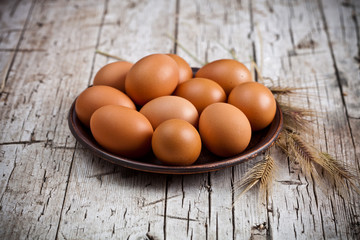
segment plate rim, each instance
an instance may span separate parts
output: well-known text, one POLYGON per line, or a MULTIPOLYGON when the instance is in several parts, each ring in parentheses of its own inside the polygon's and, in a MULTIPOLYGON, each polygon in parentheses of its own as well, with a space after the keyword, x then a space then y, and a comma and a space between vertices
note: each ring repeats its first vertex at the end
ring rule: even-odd
POLYGON ((262 153, 273 145, 275 141, 278 137, 282 129, 283 123, 283 115, 278 102, 276 102, 276 113, 273 122, 269 125, 276 124, 273 134, 268 141, 255 151, 251 151, 247 153, 233 156, 220 161, 186 166, 178 166, 162 165, 154 163, 149 163, 116 155, 111 153, 104 149, 102 149, 95 145, 87 137, 83 135, 75 122, 77 118, 75 108, 76 98, 70 108, 68 115, 68 124, 71 132, 78 142, 79 142, 97 156, 114 164, 140 171, 165 174, 192 174, 210 172, 215 171, 236 165, 250 160, 262 153), (279 119, 280 120, 274 123, 275 119, 279 119))

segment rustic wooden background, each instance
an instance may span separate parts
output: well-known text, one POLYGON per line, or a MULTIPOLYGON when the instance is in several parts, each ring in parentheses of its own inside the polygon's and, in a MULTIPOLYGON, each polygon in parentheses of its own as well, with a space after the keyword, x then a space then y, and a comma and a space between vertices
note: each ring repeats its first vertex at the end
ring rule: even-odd
POLYGON ((67 125, 67 113, 76 96, 90 84, 97 70, 114 59, 96 53, 96 49, 118 56, 133 62, 150 53, 177 53, 195 67, 202 66, 180 47, 183 46, 203 62, 232 57, 230 51, 249 67, 251 58, 258 64, 267 84, 278 86, 305 87, 301 94, 288 99, 289 103, 317 110, 320 114, 314 119, 314 129, 306 138, 317 147, 330 153, 353 167, 359 175, 360 163, 360 74, 359 70, 360 52, 360 1, 330 0, 178 0, 174 1, 60 0, 1 0, 0 5, 0 71, 1 75, 0 116, 0 239, 360 239, 360 197, 350 190, 350 197, 344 198, 331 188, 322 190, 312 179, 306 179, 297 166, 292 164, 275 149, 271 150, 278 166, 271 194, 262 202, 254 189, 239 199, 232 189, 256 160, 217 172, 182 176, 161 175, 134 171, 110 164, 96 157, 76 142, 67 125), (181 45, 175 43, 169 36, 173 36, 181 45))

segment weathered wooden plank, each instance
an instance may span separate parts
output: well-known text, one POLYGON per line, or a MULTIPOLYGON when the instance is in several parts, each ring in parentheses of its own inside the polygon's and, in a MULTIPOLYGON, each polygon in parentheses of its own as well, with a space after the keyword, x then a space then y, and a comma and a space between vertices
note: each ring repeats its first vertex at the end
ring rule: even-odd
MULTIPOLYGON (((148 236, 157 239, 166 239, 166 212, 167 200, 177 197, 166 192, 167 180, 166 175, 149 174, 121 168, 94 157, 89 151, 76 151, 74 162, 70 177, 60 224, 58 236, 61 239, 137 239, 148 236)), ((170 32, 174 32, 175 24, 175 9, 176 5, 172 2, 116 1, 106 1, 105 9, 100 28, 98 42, 93 49, 97 48, 102 51, 121 57, 133 63, 147 54, 159 52, 171 52, 174 43, 164 35, 170 32)), ((89 84, 93 83, 92 78, 97 70, 105 64, 115 60, 97 54, 93 63, 88 63, 88 66, 93 68, 92 75, 89 80, 89 84)))
POLYGON ((28 1, 29 2, 2 1, 0 4, 0 51, 1 55, 0 62, 0 97, 1 101, 7 97, 8 93, 4 91, 5 84, 11 67, 13 63, 15 55, 19 51, 18 47, 21 40, 21 36, 23 33, 26 26, 26 21, 31 11, 32 2, 28 1))
MULTIPOLYGON (((360 121, 357 119, 349 119, 353 138, 354 139, 355 151, 357 159, 359 159, 360 149, 360 130, 359 132, 360 126, 360 121)), ((360 170, 359 162, 357 162, 358 166, 354 165, 354 170, 359 172, 360 170)))
POLYGON ((67 126, 67 114, 73 100, 78 93, 73 90, 87 87, 91 68, 86 62, 91 62, 98 31, 98 21, 100 23, 103 3, 84 1, 65 2, 59 1, 37 1, 33 8, 5 85, 4 91, 6 95, 1 102, 0 132, 1 168, 1 186, 0 217, 1 221, 0 234, 3 239, 22 239, 29 238, 52 239, 56 237, 61 212, 74 153, 75 142, 67 126), (91 50, 83 46, 93 46, 91 50))
POLYGON ((360 29, 359 22, 360 15, 356 13, 356 9, 360 9, 360 5, 359 1, 342 2, 333 0, 329 2, 319 1, 320 6, 322 7, 321 16, 323 18, 325 30, 328 36, 329 46, 332 54, 337 80, 343 94, 343 100, 346 105, 347 115, 354 118, 360 118, 360 114, 358 110, 360 106, 360 89, 358 84, 360 79, 359 65, 360 29))
MULTIPOLYGON (((104 17, 104 22, 101 31, 99 41, 97 48, 101 51, 134 63, 143 57, 150 54, 157 53, 168 53, 173 51, 173 41, 165 36, 173 34, 175 27, 175 21, 176 3, 164 3, 161 1, 153 1, 150 3, 143 3, 140 1, 133 1, 120 3, 109 1, 107 14, 104 17)), ((106 64, 117 60, 110 57, 105 57, 98 54, 94 62, 93 73, 90 79, 90 85, 94 76, 99 69, 106 64)))
POLYGON ((74 150, 45 148, 43 143, 33 143, 31 144, 14 144, 1 146, 2 155, 1 160, 1 169, 2 173, 1 178, 0 213, 0 236, 4 239, 24 239, 26 238, 53 239, 56 235, 60 212, 68 177, 68 173, 71 163, 74 150))
MULTIPOLYGON (((4 104, 10 105, 1 112, 1 129, 0 142, 27 141, 48 141, 58 145, 65 146, 70 135, 67 125, 67 121, 64 117, 67 113, 70 105, 76 96, 87 84, 91 67, 91 55, 96 42, 97 25, 95 16, 101 12, 91 3, 77 2, 64 7, 65 3, 57 2, 39 2, 34 10, 20 46, 21 49, 34 49, 34 51, 19 52, 14 62, 14 66, 9 75, 4 91, 11 95, 4 104), (76 92, 67 90, 69 89, 80 89, 76 92), (47 64, 52 60, 55 64, 47 64), (88 14, 88 20, 79 21, 85 19, 88 14), (81 81, 74 81, 74 79, 81 79, 81 81)), ((76 141, 71 141, 73 146, 76 141)))
POLYGON ((263 158, 262 154, 249 162, 244 163, 235 168, 234 173, 234 184, 233 182, 234 190, 234 207, 233 211, 234 239, 266 239, 267 236, 270 236, 268 232, 268 208, 266 200, 266 196, 260 196, 258 187, 255 187, 246 193, 241 195, 237 186, 243 177, 246 172, 263 158))
POLYGON ((173 176, 169 179, 167 189, 167 196, 166 227, 167 239, 173 239, 176 235, 183 236, 183 239, 192 239, 205 238, 205 236, 209 236, 208 223, 209 225, 209 201, 212 201, 209 197, 211 189, 209 183, 209 175, 206 173, 202 174, 185 176, 173 176), (172 198, 169 196, 177 196, 172 198))
POLYGON ((106 162, 97 158, 86 150, 81 150, 76 152, 74 159, 73 169, 71 173, 65 204, 62 212, 60 225, 58 235, 59 239, 108 239, 112 238, 117 239, 135 239, 139 237, 151 236, 162 239, 163 214, 165 197, 164 192, 165 186, 164 176, 159 176, 155 174, 149 174, 122 168, 106 162))
MULTIPOLYGON (((339 159, 349 163, 356 164, 350 129, 348 125, 340 89, 337 81, 328 40, 318 3, 310 1, 285 3, 280 1, 273 1, 269 2, 257 2, 254 6, 254 18, 258 25, 261 36, 256 39, 256 50, 263 49, 263 53, 257 51, 258 61, 264 55, 264 65, 263 70, 264 76, 273 78, 275 82, 283 86, 308 87, 304 92, 307 97, 290 99, 292 104, 324 112, 323 117, 318 116, 314 119, 316 127, 306 139, 317 147, 334 155, 339 159)), ((356 221, 357 201, 353 197, 347 203, 332 190, 322 191, 319 187, 319 183, 313 184, 313 180, 305 178, 299 171, 298 166, 288 166, 280 165, 278 176, 274 184, 274 193, 269 200, 272 214, 269 215, 271 236, 276 239, 292 236, 292 238, 307 239, 311 234, 312 238, 327 238, 331 239, 338 238, 356 239, 354 231, 351 227, 352 222, 356 221)), ((329 8, 336 8, 336 6, 329 6, 329 8)), ((283 159, 282 164, 287 163, 283 159)))
POLYGON ((232 58, 231 50, 236 57, 250 68, 250 60, 253 54, 251 36, 251 26, 249 8, 249 1, 202 1, 180 1, 179 20, 177 39, 186 49, 200 60, 200 63, 193 59, 179 46, 177 48, 177 53, 185 58, 192 67, 201 67, 203 63, 223 58, 232 58))
MULTIPOLYGON (((357 21, 360 16, 359 13, 360 6, 358 1, 348 2, 331 1, 330 5, 324 4, 319 0, 320 7, 324 7, 322 13, 323 20, 327 27, 328 40, 330 41, 331 45, 330 51, 333 53, 333 62, 334 64, 336 77, 343 97, 343 102, 346 108, 346 114, 351 133, 352 141, 348 144, 353 145, 356 154, 358 152, 356 143, 357 133, 356 124, 352 125, 352 118, 359 118, 360 100, 358 99, 360 95, 360 87, 358 83, 360 79, 359 62, 357 59, 358 52, 354 51, 354 49, 360 49, 359 40, 359 34, 360 28, 357 21), (338 34, 340 30, 342 34, 338 34)), ((351 165, 359 164, 359 159, 356 155, 356 159, 348 160, 351 165)))
POLYGON ((1 12, 0 19, 0 51, 14 51, 19 42, 20 38, 22 32, 33 3, 33 1, 1 1, 0 6, 0 14, 1 12))
MULTIPOLYGON (((1 97, 0 128, 0 238, 81 239, 137 239, 141 238, 168 239, 276 239, 289 238, 310 239, 357 239, 359 235, 359 197, 351 192, 350 199, 344 199, 331 190, 323 190, 299 171, 299 166, 290 163, 276 150, 271 151, 278 165, 272 193, 265 202, 258 200, 256 188, 232 204, 238 192, 232 193, 232 187, 261 156, 246 164, 212 173, 187 176, 168 176, 144 173, 118 167, 97 158, 77 144, 68 129, 66 119, 67 112, 74 98, 92 82, 92 77, 99 68, 113 59, 94 54, 97 49, 134 61, 147 54, 157 52, 177 52, 194 66, 201 66, 165 35, 175 35, 176 39, 203 62, 232 56, 225 48, 233 49, 240 60, 248 65, 251 58, 256 60, 264 75, 273 79, 274 83, 282 86, 309 87, 302 91, 304 97, 289 97, 290 103, 323 112, 322 116, 314 117, 315 129, 305 138, 316 146, 359 168, 360 137, 359 132, 357 63, 351 60, 358 43, 358 32, 353 14, 358 18, 358 2, 314 1, 207 1, 147 2, 137 1, 100 1, 37 1, 32 9, 31 2, 7 1, 5 11, 1 16, 1 24, 9 25, 1 32, 0 67, 6 66, 17 52, 1 97), (21 39, 20 32, 30 10, 31 14, 21 39), (10 21, 11 9, 18 3, 10 21)), ((272 84, 266 77, 265 84, 272 84)))
MULTIPOLYGON (((167 213, 168 218, 177 216, 185 221, 167 220, 168 237, 172 239, 180 235, 187 239, 193 239, 202 238, 211 239, 224 238, 229 239, 233 238, 240 239, 251 238, 251 228, 259 223, 266 221, 266 215, 257 210, 258 204, 256 193, 250 195, 237 201, 233 209, 234 194, 231 186, 241 178, 250 165, 246 164, 241 166, 222 170, 212 173, 195 176, 184 176, 180 178, 172 178, 168 190, 173 195, 181 194, 183 198, 175 198, 168 201, 167 213), (254 211, 260 215, 250 215, 254 211), (250 217, 244 218, 247 213, 250 217)), ((252 42, 250 37, 251 27, 249 5, 248 1, 237 2, 231 1, 180 1, 177 37, 178 42, 177 53, 182 56, 193 66, 201 67, 201 63, 224 58, 232 58, 230 50, 243 62, 250 67, 250 61, 252 54, 252 42), (191 58, 182 47, 193 54, 200 62, 191 58)))

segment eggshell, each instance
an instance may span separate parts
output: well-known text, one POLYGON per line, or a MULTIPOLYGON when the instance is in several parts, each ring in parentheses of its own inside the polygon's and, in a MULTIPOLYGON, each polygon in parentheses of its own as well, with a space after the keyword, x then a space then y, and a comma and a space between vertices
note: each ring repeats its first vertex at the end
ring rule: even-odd
POLYGON ((256 82, 250 82, 248 83, 244 83, 234 88, 230 94, 228 99, 228 103, 232 104, 241 110, 246 115, 250 122, 253 131, 261 130, 269 125, 273 120, 275 116, 276 110, 276 102, 272 93, 268 88, 261 84, 256 82))
POLYGON ((179 70, 179 83, 177 84, 180 84, 192 78, 193 74, 192 70, 190 66, 184 59, 179 56, 175 54, 166 54, 169 56, 177 63, 179 70))
POLYGON ((200 155, 201 151, 201 139, 199 134, 195 128, 191 124, 184 120, 180 119, 172 119, 165 121, 158 126, 154 132, 152 139, 152 148, 155 155, 160 161, 166 164, 171 165, 190 165, 194 163, 200 155))
POLYGON ((137 104, 142 106, 149 101, 160 96, 171 95, 175 89, 178 83, 179 79, 179 70, 178 66, 175 61, 170 57, 164 54, 152 54, 141 59, 135 63, 128 73, 126 77, 125 84, 125 88, 126 92, 131 99, 137 104))
POLYGON ((90 123, 90 129, 96 141, 104 148, 111 152, 125 157, 136 158, 146 155, 151 150, 151 141, 153 130, 149 121, 141 114, 137 111, 129 108, 115 105, 108 105, 100 108, 93 113, 90 123))
POLYGON ((80 94, 76 100, 75 107, 76 114, 79 119, 85 126, 90 127, 90 119, 92 114, 99 108, 106 105, 118 105, 127 107, 132 109, 136 109, 135 105, 129 97, 125 94, 117 89, 112 87, 108 86, 97 85, 99 86, 93 86, 86 89, 80 94))
POLYGON ((178 86, 174 93, 176 95, 184 98, 190 101, 196 108, 200 115, 204 108, 213 103, 218 102, 226 102, 226 95, 224 91, 220 85, 214 81, 204 78, 193 78, 183 83, 178 86))
POLYGON ((199 130, 202 141, 209 151, 216 155, 223 157, 229 157, 240 153, 246 149, 250 142, 252 132, 250 124, 244 113, 234 106, 227 103, 214 103, 205 108, 200 116, 199 123, 199 130))
POLYGON ((209 63, 200 68, 194 77, 198 77, 207 78, 217 82, 224 90, 227 96, 233 88, 242 83, 252 81, 251 73, 250 72, 245 65, 235 60, 229 59, 221 59, 209 63))
POLYGON ((163 96, 154 99, 145 104, 139 111, 149 120, 155 130, 162 122, 171 119, 182 119, 188 122, 194 126, 197 126, 199 116, 197 111, 194 105, 189 101, 183 98, 176 96, 163 96))
POLYGON ((129 62, 123 61, 119 61, 111 63, 110 63, 102 67, 96 74, 94 78, 93 85, 104 85, 113 87, 123 92, 125 92, 125 81, 126 75, 132 66, 133 64, 129 62))

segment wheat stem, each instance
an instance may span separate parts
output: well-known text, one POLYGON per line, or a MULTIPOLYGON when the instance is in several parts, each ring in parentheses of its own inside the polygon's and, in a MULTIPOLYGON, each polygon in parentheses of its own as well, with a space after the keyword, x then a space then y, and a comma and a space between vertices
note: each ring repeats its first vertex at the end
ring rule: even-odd
POLYGON ((179 41, 169 34, 167 34, 165 35, 177 44, 177 46, 178 46, 187 54, 195 61, 201 65, 202 67, 205 63, 200 60, 188 50, 180 43, 179 42, 179 41))
POLYGON ((117 56, 109 54, 109 53, 104 52, 97 49, 95 52, 104 56, 119 60, 120 61, 127 61, 117 56))
POLYGON ((246 172, 244 177, 238 182, 234 184, 234 188, 233 191, 237 190, 238 189, 242 189, 237 198, 238 199, 251 189, 258 184, 260 185, 259 188, 260 189, 259 193, 261 196, 265 196, 268 189, 273 176, 273 172, 275 167, 275 163, 273 158, 271 157, 269 152, 267 152, 264 158, 258 163, 246 172))
POLYGON ((218 41, 216 42, 225 50, 230 54, 233 60, 239 61, 236 55, 235 49, 234 48, 228 49, 225 45, 218 41))

